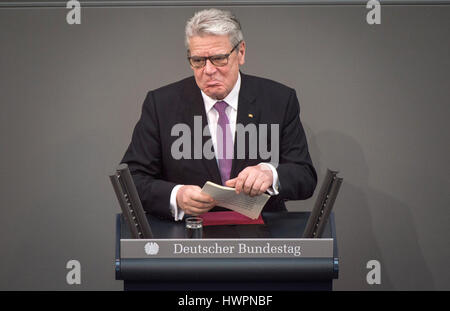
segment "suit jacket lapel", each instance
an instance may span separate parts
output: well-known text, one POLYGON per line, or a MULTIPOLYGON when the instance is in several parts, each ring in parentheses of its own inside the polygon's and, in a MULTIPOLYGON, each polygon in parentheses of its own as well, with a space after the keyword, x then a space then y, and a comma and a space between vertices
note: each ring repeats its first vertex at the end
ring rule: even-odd
MULTIPOLYGON (((249 124, 254 123, 252 124, 258 125, 260 116, 259 112, 259 108, 255 101, 257 93, 257 88, 248 77, 241 72, 241 84, 238 101, 238 107, 236 123, 236 130, 239 124, 245 127, 249 124)), ((234 158, 232 164, 231 175, 231 179, 237 176, 241 170, 245 168, 249 154, 249 146, 246 139, 245 146, 245 159, 238 159, 237 154, 238 136, 236 131, 234 145, 234 158)))
MULTIPOLYGON (((203 154, 203 147, 212 136, 203 136, 203 129, 208 126, 208 123, 203 100, 200 90, 197 85, 193 76, 192 79, 188 80, 184 87, 182 101, 187 101, 188 103, 181 112, 182 118, 191 130, 191 134, 194 135, 201 136, 201 150, 196 150, 202 153, 201 159, 194 160, 195 165, 203 165, 206 169, 209 175, 208 179, 218 184, 221 184, 221 179, 219 170, 215 156, 211 159, 206 159, 203 154), (202 125, 200 129, 195 129, 194 116, 201 116, 202 125), (198 134, 198 130, 202 131, 198 134)), ((194 156, 194 148, 196 148, 194 141, 195 137, 192 140, 192 156, 194 156)))

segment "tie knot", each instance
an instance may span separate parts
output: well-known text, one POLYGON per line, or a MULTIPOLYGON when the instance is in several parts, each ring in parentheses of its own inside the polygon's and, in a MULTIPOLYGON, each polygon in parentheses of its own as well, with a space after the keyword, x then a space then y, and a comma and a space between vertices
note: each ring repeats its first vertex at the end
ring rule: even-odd
POLYGON ((215 103, 214 107, 219 113, 220 114, 224 113, 226 108, 229 105, 224 101, 219 101, 215 103))

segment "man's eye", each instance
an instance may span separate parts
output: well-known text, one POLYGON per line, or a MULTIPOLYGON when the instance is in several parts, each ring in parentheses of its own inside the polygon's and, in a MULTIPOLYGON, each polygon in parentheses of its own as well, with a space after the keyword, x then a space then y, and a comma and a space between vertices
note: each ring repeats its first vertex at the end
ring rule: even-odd
POLYGON ((226 60, 226 56, 222 55, 216 55, 218 56, 213 56, 210 58, 214 61, 223 61, 225 58, 226 60))
POLYGON ((202 58, 196 57, 192 57, 191 60, 195 63, 200 63, 204 60, 202 58))

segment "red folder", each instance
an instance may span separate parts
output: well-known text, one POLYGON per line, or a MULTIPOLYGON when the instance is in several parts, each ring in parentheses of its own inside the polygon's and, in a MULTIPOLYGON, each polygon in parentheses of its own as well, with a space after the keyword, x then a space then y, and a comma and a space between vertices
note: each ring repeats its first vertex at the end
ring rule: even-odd
POLYGON ((252 219, 248 217, 234 211, 222 211, 220 212, 208 212, 199 216, 203 219, 203 226, 223 225, 238 224, 264 224, 261 214, 257 219, 252 219))

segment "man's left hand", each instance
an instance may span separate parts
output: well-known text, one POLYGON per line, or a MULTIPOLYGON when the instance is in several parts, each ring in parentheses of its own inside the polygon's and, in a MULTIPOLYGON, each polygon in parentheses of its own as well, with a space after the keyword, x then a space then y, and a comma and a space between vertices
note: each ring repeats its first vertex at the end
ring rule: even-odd
POLYGON ((272 186, 273 182, 273 175, 271 169, 265 165, 257 165, 255 166, 250 166, 241 171, 237 177, 226 181, 225 185, 229 187, 234 187, 237 193, 243 192, 252 197, 259 195, 267 191, 268 188, 272 186))

